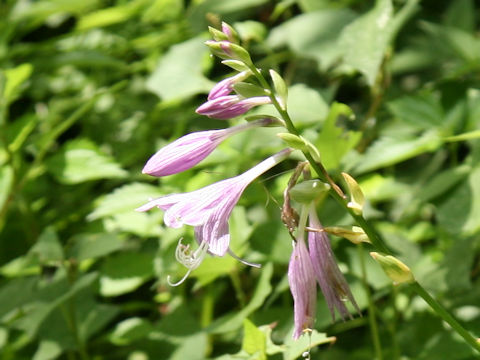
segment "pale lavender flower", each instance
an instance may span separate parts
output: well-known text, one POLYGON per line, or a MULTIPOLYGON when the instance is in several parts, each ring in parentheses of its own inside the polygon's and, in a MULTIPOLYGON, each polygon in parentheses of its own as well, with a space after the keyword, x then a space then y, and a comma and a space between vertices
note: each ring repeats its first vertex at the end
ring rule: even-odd
POLYGON ((271 99, 266 96, 243 98, 237 95, 227 95, 218 97, 203 104, 195 110, 198 114, 205 115, 212 118, 221 119, 229 119, 243 114, 252 108, 259 105, 271 103, 271 99))
POLYGON ((234 84, 244 80, 251 75, 251 71, 243 71, 233 76, 227 78, 219 82, 213 87, 208 96, 208 100, 213 100, 220 97, 228 95, 232 92, 234 84))
MULTIPOLYGON (((344 321, 346 317, 352 317, 345 304, 349 300, 359 313, 360 311, 356 302, 351 292, 347 282, 339 268, 332 250, 328 236, 325 232, 309 232, 308 236, 309 252, 315 275, 325 298, 333 319, 335 321, 335 307, 344 321)), ((309 215, 309 228, 320 229, 323 228, 319 220, 314 207, 312 205, 309 215)))
POLYGON ((161 149, 148 160, 141 173, 159 177, 174 174, 191 168, 203 160, 222 142, 229 137, 237 133, 254 127, 267 125, 273 122, 270 118, 264 119, 224 129, 196 132, 186 135, 169 144, 161 149))
POLYGON ((290 288, 294 302, 294 329, 293 338, 298 339, 305 330, 313 328, 315 317, 317 291, 314 271, 308 251, 305 243, 303 230, 301 236, 297 236, 293 251, 290 260, 288 270, 288 279, 290 288))
POLYGON ((283 160, 291 153, 292 149, 286 149, 268 158, 242 174, 235 177, 223 180, 192 192, 168 195, 155 199, 135 210, 142 212, 157 207, 165 211, 164 222, 168 227, 179 228, 185 224, 195 226, 195 234, 200 245, 198 250, 192 253, 188 248, 180 243, 177 249, 177 259, 188 268, 188 272, 182 280, 174 285, 180 284, 192 270, 199 266, 207 251, 214 255, 223 256, 229 249, 230 238, 228 220, 233 209, 244 190, 253 180, 283 160))

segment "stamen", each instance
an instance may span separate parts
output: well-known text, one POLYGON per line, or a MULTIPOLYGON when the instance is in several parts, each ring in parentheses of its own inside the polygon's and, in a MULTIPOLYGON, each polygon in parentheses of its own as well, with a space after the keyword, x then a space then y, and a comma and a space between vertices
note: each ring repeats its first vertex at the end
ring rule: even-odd
POLYGON ((177 261, 183 265, 188 269, 187 273, 182 277, 182 279, 175 283, 170 282, 171 277, 169 276, 167 277, 167 281, 170 286, 177 286, 184 282, 191 272, 199 266, 203 260, 206 255, 208 248, 208 244, 205 240, 200 244, 199 248, 192 253, 190 249, 190 245, 186 245, 182 244, 182 237, 177 246, 175 254, 177 261))

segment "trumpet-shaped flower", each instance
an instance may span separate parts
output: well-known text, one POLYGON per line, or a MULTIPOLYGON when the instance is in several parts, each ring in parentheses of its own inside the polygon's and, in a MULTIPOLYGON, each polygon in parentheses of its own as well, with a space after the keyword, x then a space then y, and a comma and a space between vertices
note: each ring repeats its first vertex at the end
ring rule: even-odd
POLYGON ((243 114, 252 108, 259 105, 271 103, 271 99, 267 96, 263 96, 247 98, 243 98, 237 95, 226 95, 224 96, 220 96, 206 102, 196 109, 197 114, 205 115, 212 118, 221 119, 229 119, 243 114))
POLYGON ((207 251, 218 256, 223 256, 229 249, 230 238, 228 220, 233 209, 244 190, 253 180, 286 158, 292 150, 286 149, 268 158, 242 174, 235 177, 223 180, 192 192, 168 195, 153 200, 138 208, 137 211, 147 211, 155 207, 165 210, 164 222, 168 227, 179 228, 185 224, 194 226, 197 240, 200 244, 199 249, 193 253, 185 246, 180 243, 177 252, 177 259, 189 269, 186 275, 178 284, 182 282, 190 272, 198 266, 205 255, 207 251))
MULTIPOLYGON (((358 312, 360 312, 358 306, 342 273, 339 268, 332 250, 328 236, 325 232, 309 232, 308 236, 309 252, 315 275, 321 290, 325 298, 333 319, 335 319, 335 307, 344 321, 346 317, 352 317, 345 304, 349 300, 358 312)), ((309 226, 312 228, 321 230, 322 226, 320 222, 313 205, 310 210, 309 219, 310 219, 309 226)))
POLYGON ((222 142, 229 137, 237 133, 255 127, 268 125, 274 121, 271 119, 267 118, 225 129, 196 132, 184 136, 169 144, 161 149, 148 160, 142 171, 145 174, 159 177, 174 174, 191 168, 203 160, 222 142))
POLYGON ((290 288, 294 301, 294 329, 293 338, 298 339, 304 331, 312 328, 315 320, 316 299, 317 293, 315 276, 313 266, 305 243, 303 231, 301 236, 297 236, 297 240, 294 244, 294 248, 290 260, 288 270, 288 279, 290 288))
POLYGON ((231 93, 235 84, 246 79, 251 75, 251 71, 243 71, 233 76, 227 78, 219 82, 213 87, 208 96, 208 100, 213 100, 220 97, 228 95, 231 93))

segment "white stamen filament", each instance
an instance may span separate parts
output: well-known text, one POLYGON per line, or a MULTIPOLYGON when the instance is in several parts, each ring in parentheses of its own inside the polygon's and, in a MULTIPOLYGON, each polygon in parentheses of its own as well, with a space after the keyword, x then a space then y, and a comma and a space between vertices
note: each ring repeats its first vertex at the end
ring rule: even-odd
POLYGON ((175 283, 171 283, 170 276, 167 277, 167 281, 170 286, 177 286, 184 282, 192 271, 198 267, 206 256, 208 248, 208 243, 204 240, 200 245, 193 253, 190 249, 190 245, 186 245, 182 244, 182 239, 180 239, 176 249, 175 255, 178 262, 185 266, 188 270, 186 274, 182 278, 182 279, 175 283))
POLYGON ((239 257, 230 249, 228 249, 228 253, 235 259, 246 265, 258 268, 261 268, 261 264, 253 263, 247 261, 239 257))

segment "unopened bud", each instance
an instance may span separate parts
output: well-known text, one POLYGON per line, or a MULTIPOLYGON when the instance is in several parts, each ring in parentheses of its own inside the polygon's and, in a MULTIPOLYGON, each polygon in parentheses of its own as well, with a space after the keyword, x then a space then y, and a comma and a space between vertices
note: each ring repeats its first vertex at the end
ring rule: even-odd
POLYGON ((228 59, 237 60, 241 61, 247 65, 251 65, 252 63, 249 53, 242 47, 228 41, 215 41, 209 40, 204 43, 211 49, 212 53, 222 59, 228 59))
POLYGON ((227 41, 228 39, 227 35, 220 31, 214 28, 209 26, 208 29, 212 37, 215 41, 227 41))
POLYGON ((357 226, 350 227, 325 227, 323 230, 333 235, 345 238, 355 244, 358 244, 362 242, 370 243, 369 239, 362 228, 357 226))
POLYGON ((370 252, 371 257, 378 262, 385 272, 388 277, 393 281, 394 285, 405 283, 410 283, 415 281, 412 273, 408 266, 396 258, 390 255, 383 255, 379 253, 375 252, 370 252))
POLYGON ((222 31, 230 42, 237 44, 239 44, 239 38, 238 34, 233 28, 233 27, 228 24, 224 22, 222 22, 222 31))
POLYGON ((355 214, 360 215, 362 214, 365 201, 363 193, 360 187, 354 178, 349 175, 349 174, 342 172, 342 176, 343 176, 347 185, 350 196, 350 202, 346 205, 352 209, 355 214))
POLYGON ((290 191, 291 198, 300 203, 308 204, 317 199, 324 194, 330 190, 330 185, 322 182, 319 180, 307 180, 295 185, 290 191))

